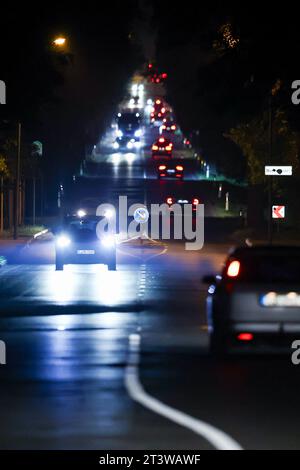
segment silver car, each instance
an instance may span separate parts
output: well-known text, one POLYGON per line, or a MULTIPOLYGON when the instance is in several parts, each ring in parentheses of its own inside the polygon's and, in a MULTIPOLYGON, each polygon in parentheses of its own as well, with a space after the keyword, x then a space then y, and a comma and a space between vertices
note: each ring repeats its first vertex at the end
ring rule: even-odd
POLYGON ((229 254, 221 274, 217 276, 205 276, 202 281, 209 284, 207 303, 207 318, 211 351, 216 354, 222 354, 235 349, 253 351, 253 349, 265 351, 267 346, 280 350, 290 347, 291 341, 300 337, 300 247, 267 246, 237 248, 229 254))

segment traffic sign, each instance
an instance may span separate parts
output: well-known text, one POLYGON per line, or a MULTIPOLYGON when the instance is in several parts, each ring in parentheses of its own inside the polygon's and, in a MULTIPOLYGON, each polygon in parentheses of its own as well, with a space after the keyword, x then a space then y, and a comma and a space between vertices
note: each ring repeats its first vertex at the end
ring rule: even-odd
POLYGON ((281 219, 285 218, 285 206, 281 205, 276 205, 272 206, 272 218, 277 219, 281 219))
POLYGON ((292 174, 292 166, 265 166, 265 175, 268 176, 291 176, 292 174))

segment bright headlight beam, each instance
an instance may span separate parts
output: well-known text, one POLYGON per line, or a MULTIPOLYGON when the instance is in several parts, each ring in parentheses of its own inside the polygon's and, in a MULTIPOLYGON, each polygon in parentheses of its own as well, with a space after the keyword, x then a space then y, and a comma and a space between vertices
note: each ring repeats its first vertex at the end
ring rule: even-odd
POLYGON ((64 248, 70 245, 71 241, 66 235, 60 235, 57 239, 57 244, 59 247, 64 248))

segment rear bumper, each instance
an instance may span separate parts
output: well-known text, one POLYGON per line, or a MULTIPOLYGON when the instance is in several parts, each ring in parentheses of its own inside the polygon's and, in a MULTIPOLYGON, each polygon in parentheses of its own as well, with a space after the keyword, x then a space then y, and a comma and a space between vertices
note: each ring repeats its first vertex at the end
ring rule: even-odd
POLYGON ((231 332, 237 334, 243 332, 247 332, 259 335, 259 334, 266 335, 264 334, 273 335, 289 335, 298 334, 300 338, 300 322, 294 323, 276 322, 272 323, 250 322, 238 322, 230 325, 229 328, 231 332))

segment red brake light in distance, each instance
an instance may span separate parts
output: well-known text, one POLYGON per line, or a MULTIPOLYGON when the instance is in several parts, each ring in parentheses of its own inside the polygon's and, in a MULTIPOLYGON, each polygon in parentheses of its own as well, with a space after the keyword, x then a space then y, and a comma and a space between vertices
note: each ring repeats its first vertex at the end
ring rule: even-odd
POLYGON ((160 165, 159 168, 159 170, 165 170, 166 169, 166 165, 160 165))
POLYGON ((165 143, 165 140, 162 136, 160 139, 159 137, 159 142, 163 143, 164 141, 165 143))
POLYGON ((153 145, 152 148, 152 150, 158 150, 158 146, 157 145, 153 145))
POLYGON ((171 128, 172 130, 176 130, 176 126, 174 125, 172 125, 171 128))
POLYGON ((228 266, 227 271, 227 276, 233 278, 237 277, 239 275, 240 269, 240 263, 238 260, 234 260, 233 262, 232 260, 228 266))
POLYGON ((173 198, 172 197, 168 197, 166 201, 167 201, 167 204, 172 205, 173 203, 173 198))
POLYGON ((177 171, 183 171, 183 166, 179 165, 177 165, 176 168, 177 171))
POLYGON ((198 198, 194 198, 192 202, 193 205, 198 205, 199 203, 199 199, 198 198))
POLYGON ((164 148, 168 151, 171 151, 172 150, 172 146, 170 145, 168 145, 164 148))

